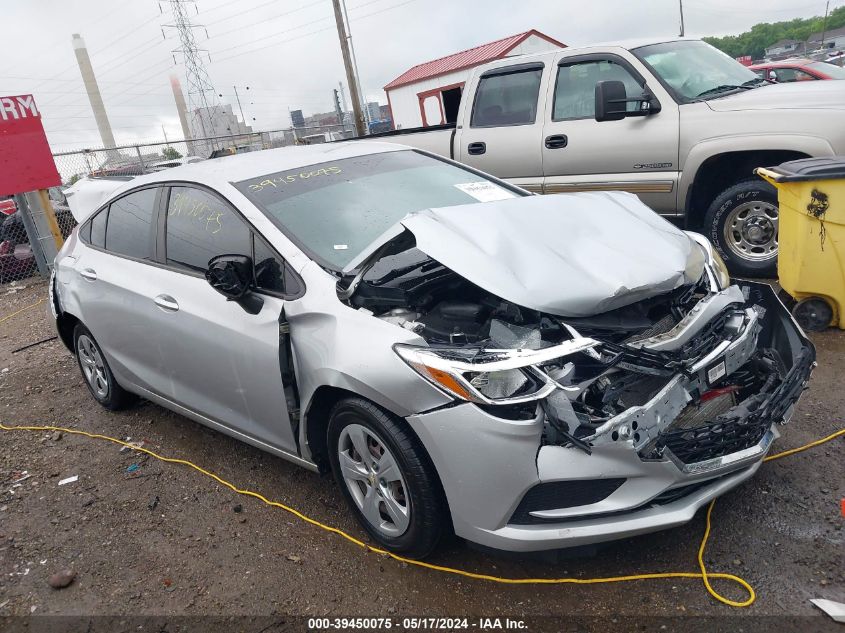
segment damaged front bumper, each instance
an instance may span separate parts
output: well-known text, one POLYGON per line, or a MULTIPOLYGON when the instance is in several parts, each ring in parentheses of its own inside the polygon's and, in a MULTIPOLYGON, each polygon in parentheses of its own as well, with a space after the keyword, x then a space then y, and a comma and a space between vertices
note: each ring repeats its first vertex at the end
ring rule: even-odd
MULTIPOLYGON (((583 545, 632 536, 683 524, 702 506, 754 474, 778 434, 777 425, 787 422, 815 364, 815 350, 768 285, 742 281, 728 296, 735 308, 738 292, 743 305, 730 315, 735 334, 728 340, 717 342, 676 368, 665 386, 646 402, 609 419, 581 441, 589 450, 572 443, 548 443, 544 431, 548 423, 543 407, 538 407, 534 419, 504 419, 491 410, 468 402, 407 418, 425 445, 442 479, 457 535, 490 547, 515 551, 531 551, 583 545), (739 378, 752 362, 777 365, 759 391, 731 407, 715 410, 712 419, 701 394, 739 378)), ((703 326, 724 310, 717 301, 702 304, 683 326, 652 340, 637 345, 658 369, 661 351, 690 343, 670 339, 703 326)))

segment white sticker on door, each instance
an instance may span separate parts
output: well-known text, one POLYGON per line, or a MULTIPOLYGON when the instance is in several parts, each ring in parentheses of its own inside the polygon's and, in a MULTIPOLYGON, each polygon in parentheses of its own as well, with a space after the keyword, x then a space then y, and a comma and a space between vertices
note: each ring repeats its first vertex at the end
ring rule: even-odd
POLYGON ((483 182, 458 183, 453 186, 481 202, 487 202, 507 199, 516 197, 515 194, 507 190, 492 183, 483 182))

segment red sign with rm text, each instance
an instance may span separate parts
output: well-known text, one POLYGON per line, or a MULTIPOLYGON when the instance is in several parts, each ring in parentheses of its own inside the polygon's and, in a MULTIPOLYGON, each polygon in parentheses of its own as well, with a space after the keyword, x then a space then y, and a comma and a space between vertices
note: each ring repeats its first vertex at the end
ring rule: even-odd
POLYGON ((42 124, 41 117, 32 95, 0 97, 0 195, 9 195, 47 188, 61 184, 61 179, 54 162, 42 124))

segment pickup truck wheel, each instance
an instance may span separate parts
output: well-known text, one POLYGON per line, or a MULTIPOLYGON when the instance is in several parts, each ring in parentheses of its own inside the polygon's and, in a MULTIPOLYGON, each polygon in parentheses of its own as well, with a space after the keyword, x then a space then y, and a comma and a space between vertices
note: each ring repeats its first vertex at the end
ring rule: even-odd
POLYGON ((704 229, 726 263, 731 273, 738 276, 761 277, 775 277, 778 247, 778 221, 779 217, 777 193, 774 187, 757 178, 737 183, 724 191, 711 203, 704 220, 704 229))
POLYGON ((402 422, 368 401, 358 398, 349 398, 339 402, 331 411, 328 429, 329 454, 333 472, 344 497, 360 523, 373 539, 384 548, 411 558, 422 558, 433 551, 444 534, 447 514, 436 473, 421 443, 402 422))

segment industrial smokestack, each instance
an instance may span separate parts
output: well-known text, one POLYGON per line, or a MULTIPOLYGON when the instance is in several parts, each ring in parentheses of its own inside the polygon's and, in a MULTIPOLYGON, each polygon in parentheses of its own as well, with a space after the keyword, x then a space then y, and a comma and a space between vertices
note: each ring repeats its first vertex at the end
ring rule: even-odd
POLYGON ((116 144, 90 60, 84 41, 79 34, 73 34, 72 43, 82 77, 103 144, 106 148, 114 148, 116 144))
POLYGON ((179 79, 176 75, 170 75, 170 81, 183 134, 183 137, 187 142, 189 154, 195 155, 194 145, 191 141, 192 137, 187 117, 187 110, 186 103, 179 79))

